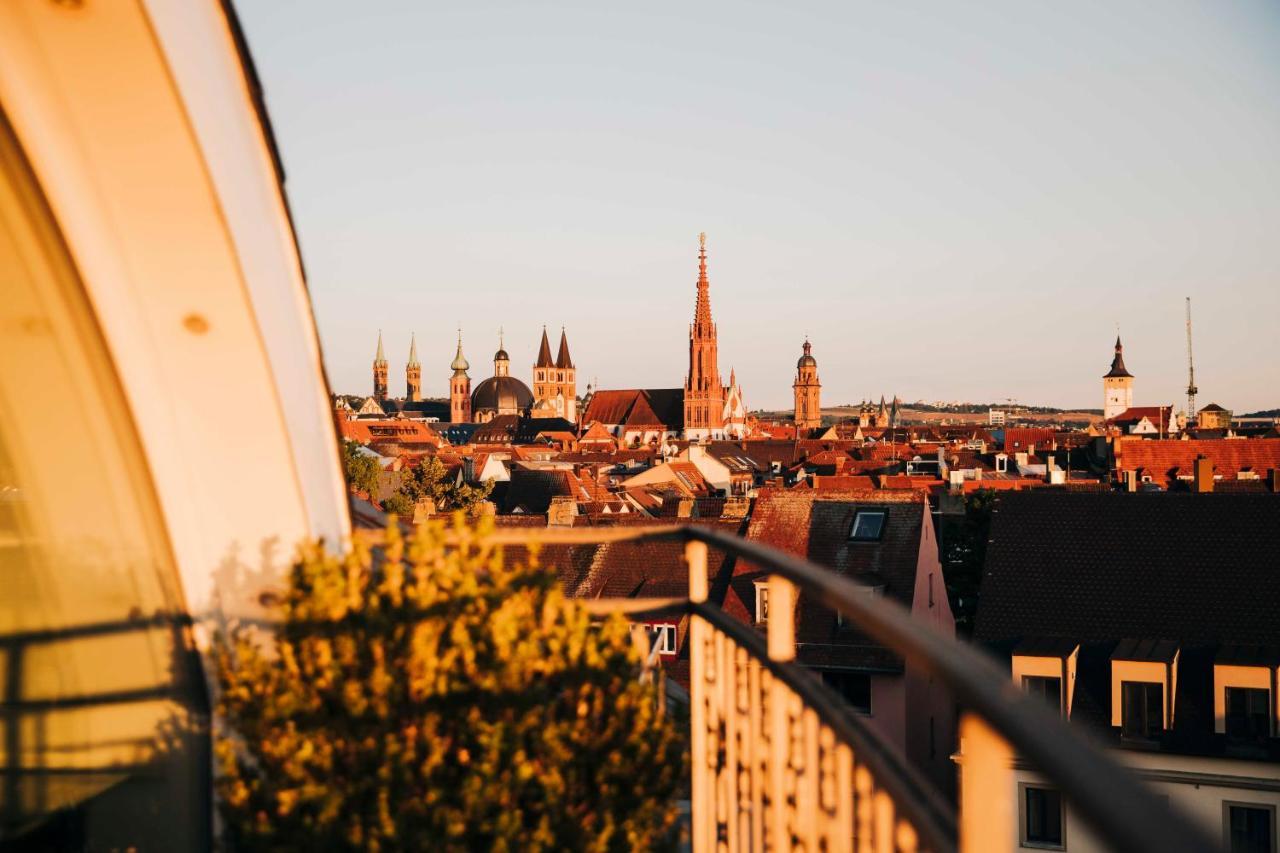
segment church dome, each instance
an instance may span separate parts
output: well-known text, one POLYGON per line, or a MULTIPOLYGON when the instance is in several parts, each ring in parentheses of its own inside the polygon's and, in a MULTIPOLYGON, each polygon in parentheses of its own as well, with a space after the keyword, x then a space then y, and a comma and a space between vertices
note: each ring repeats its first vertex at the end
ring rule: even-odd
POLYGON ((797 363, 797 368, 810 367, 816 367, 817 365, 816 359, 813 356, 806 354, 799 359, 797 363))
POLYGON ((522 412, 533 403, 533 393, 520 379, 507 375, 486 378, 477 385, 472 395, 472 412, 476 414, 487 411, 497 414, 514 414, 522 412))

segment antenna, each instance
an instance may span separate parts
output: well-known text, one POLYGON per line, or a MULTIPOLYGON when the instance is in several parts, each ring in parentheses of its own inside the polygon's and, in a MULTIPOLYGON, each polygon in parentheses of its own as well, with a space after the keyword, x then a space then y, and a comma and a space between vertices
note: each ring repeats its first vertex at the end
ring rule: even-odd
POLYGON ((1187 392, 1187 422, 1189 426, 1196 416, 1195 399, 1198 392, 1195 382, 1192 343, 1192 330, 1191 301, 1190 297, 1186 297, 1186 328, 1187 354, 1189 377, 1187 392))

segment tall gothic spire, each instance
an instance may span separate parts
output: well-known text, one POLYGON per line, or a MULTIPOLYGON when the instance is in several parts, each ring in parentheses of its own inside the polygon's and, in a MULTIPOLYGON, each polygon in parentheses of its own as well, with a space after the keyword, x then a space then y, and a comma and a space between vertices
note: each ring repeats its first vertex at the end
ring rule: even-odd
POLYGON ((709 292, 709 282, 707 272, 706 235, 705 232, 699 234, 700 247, 699 252, 699 273, 697 283, 697 296, 695 312, 695 326, 702 335, 706 335, 710 330, 712 319, 709 292))
POLYGON ((381 329, 379 330, 377 348, 375 358, 375 364, 384 363, 386 362, 381 329))
POLYGON ((408 366, 419 366, 418 357, 416 351, 416 334, 411 334, 411 346, 408 363, 408 366))

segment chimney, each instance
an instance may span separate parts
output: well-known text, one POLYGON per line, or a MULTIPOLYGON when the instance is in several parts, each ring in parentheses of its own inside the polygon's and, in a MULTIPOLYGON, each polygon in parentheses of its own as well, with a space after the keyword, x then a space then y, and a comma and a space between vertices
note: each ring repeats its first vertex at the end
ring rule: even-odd
POLYGON ((1127 493, 1128 492, 1136 492, 1138 484, 1138 473, 1136 469, 1130 469, 1122 472, 1127 493))
POLYGON ((1212 493, 1214 486, 1213 464, 1212 460, 1200 454, 1195 461, 1194 478, 1194 492, 1199 493, 1212 493))
POLYGON ((547 513, 548 527, 573 527, 574 519, 578 514, 578 504, 571 496, 552 496, 547 513))
POLYGON ((677 518, 690 518, 694 517, 695 500, 692 498, 680 498, 677 507, 677 518))

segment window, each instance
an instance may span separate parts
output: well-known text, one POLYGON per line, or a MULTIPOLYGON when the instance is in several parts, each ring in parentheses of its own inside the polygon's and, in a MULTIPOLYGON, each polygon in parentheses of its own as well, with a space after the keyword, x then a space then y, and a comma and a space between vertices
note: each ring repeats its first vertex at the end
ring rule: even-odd
POLYGON ((1024 786, 1022 833, 1022 843, 1026 846, 1057 848, 1064 848, 1063 814, 1061 793, 1055 788, 1024 786))
POLYGON ((1226 849, 1232 853, 1275 853, 1275 807, 1255 804, 1224 802, 1224 816, 1226 849))
POLYGON ((756 623, 766 623, 768 618, 768 587, 766 582, 758 582, 756 585, 756 623))
POLYGON ((655 649, 661 654, 675 654, 677 650, 676 643, 676 626, 669 624, 645 624, 645 629, 649 636, 650 648, 655 649))
POLYGON ((1225 690, 1226 718, 1226 732, 1229 738, 1240 740, 1264 740, 1270 736, 1270 690, 1263 688, 1248 688, 1227 686, 1225 690))
POLYGON ((1126 681, 1121 683, 1122 718, 1122 735, 1129 738, 1154 739, 1163 731, 1163 685, 1157 682, 1134 682, 1126 681))
POLYGON ((855 513, 849 536, 849 540, 860 541, 875 541, 881 538, 887 513, 883 510, 860 510, 855 513))
POLYGON ((857 712, 870 715, 872 711, 871 680, 870 674, 851 672, 821 671, 821 676, 824 683, 840 695, 857 712))
POLYGON ((1041 698, 1054 709, 1061 709, 1061 681, 1060 677, 1038 676, 1023 676, 1022 682, 1024 691, 1030 695, 1041 698))

